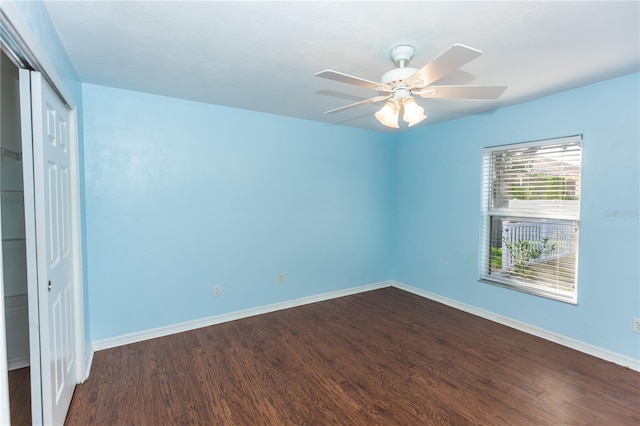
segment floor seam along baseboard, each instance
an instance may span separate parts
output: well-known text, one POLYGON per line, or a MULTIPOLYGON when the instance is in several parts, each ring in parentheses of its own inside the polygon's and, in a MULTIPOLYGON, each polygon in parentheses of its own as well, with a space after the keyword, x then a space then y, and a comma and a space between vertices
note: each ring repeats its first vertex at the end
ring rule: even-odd
POLYGON ((242 310, 147 330, 95 341, 91 343, 90 350, 87 356, 87 377, 93 356, 93 352, 134 343, 235 320, 291 308, 388 287, 393 287, 444 304, 448 306, 489 320, 602 359, 640 372, 640 360, 620 354, 574 339, 510 318, 447 298, 401 282, 392 280, 379 282, 345 289, 276 303, 259 307, 242 310))
POLYGON ((128 334, 111 338, 103 339, 92 342, 92 346, 93 352, 160 337, 235 320, 305 305, 379 289, 392 286, 392 281, 384 281, 375 283, 309 296, 262 306, 213 316, 205 318, 166 326, 128 334))

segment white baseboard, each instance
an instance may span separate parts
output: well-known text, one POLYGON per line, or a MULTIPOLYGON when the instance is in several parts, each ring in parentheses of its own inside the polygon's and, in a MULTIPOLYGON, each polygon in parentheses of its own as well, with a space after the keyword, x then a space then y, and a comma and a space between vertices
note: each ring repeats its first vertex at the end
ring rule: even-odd
POLYGON ((376 283, 296 299, 263 306, 210 317, 157 328, 110 338, 94 341, 91 345, 92 352, 111 348, 178 333, 262 314, 268 313, 318 302, 351 295, 379 289, 392 286, 392 281, 385 281, 376 283))
POLYGON ((31 356, 27 355, 25 356, 8 359, 7 360, 8 369, 9 371, 26 367, 30 366, 30 357, 31 356))
POLYGON ((94 354, 94 350, 91 344, 89 346, 88 344, 85 353, 85 358, 84 362, 85 370, 84 377, 79 380, 78 383, 82 383, 88 379, 90 374, 93 358, 94 354))
POLYGON ((397 288, 472 314, 518 330, 576 350, 619 365, 638 371, 640 371, 640 360, 623 355, 580 341, 500 315, 435 294, 400 282, 392 281, 392 286, 397 288))

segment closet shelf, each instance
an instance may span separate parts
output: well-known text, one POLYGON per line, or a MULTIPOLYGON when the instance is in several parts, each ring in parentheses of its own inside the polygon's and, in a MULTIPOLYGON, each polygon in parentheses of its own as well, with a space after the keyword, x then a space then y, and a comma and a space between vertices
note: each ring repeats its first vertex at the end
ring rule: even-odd
POLYGON ((0 154, 7 157, 12 158, 18 161, 22 159, 22 154, 19 152, 14 151, 6 148, 0 148, 0 154))
POLYGON ((8 195, 13 194, 17 195, 21 195, 25 192, 23 190, 13 189, 0 189, 0 193, 4 195, 8 195))
POLYGON ((6 239, 2 239, 2 248, 5 249, 17 249, 21 251, 25 249, 26 247, 26 239, 24 238, 4 238, 6 239))

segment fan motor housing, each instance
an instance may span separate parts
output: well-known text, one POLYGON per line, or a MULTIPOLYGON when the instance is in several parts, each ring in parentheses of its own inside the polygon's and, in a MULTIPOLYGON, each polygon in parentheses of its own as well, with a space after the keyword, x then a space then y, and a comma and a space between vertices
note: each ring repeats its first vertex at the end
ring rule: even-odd
POLYGON ((416 73, 418 71, 416 68, 406 67, 404 68, 396 68, 389 71, 384 74, 381 78, 381 83, 390 85, 394 86, 401 83, 409 77, 416 73))

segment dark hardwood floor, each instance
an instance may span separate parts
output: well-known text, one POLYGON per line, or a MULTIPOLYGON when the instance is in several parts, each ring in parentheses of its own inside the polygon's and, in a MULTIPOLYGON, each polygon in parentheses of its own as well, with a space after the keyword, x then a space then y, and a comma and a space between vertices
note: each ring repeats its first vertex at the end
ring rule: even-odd
POLYGON ((75 390, 66 425, 301 425, 305 424, 386 425, 450 424, 511 425, 640 425, 640 373, 619 366, 393 288, 388 288, 217 325, 95 353, 91 377, 75 390))
POLYGON ((30 367, 11 370, 8 374, 10 402, 10 414, 12 426, 18 426, 31 425, 31 412, 30 367))

